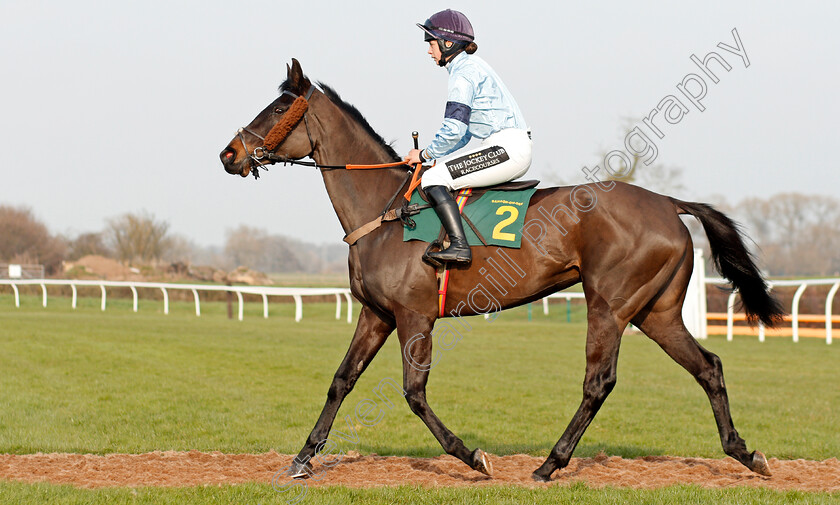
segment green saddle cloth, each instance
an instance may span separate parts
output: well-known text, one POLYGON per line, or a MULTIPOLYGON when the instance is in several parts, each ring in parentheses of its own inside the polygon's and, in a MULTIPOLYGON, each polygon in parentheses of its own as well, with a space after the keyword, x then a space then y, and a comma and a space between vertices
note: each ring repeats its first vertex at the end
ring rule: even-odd
MULTIPOLYGON (((517 248, 521 247, 521 233, 529 202, 537 188, 515 191, 488 191, 478 199, 466 205, 462 213, 473 223, 489 245, 517 248)), ((441 223, 433 208, 428 208, 411 217, 416 223, 414 230, 404 226, 404 241, 417 240, 431 243, 438 238, 441 228, 441 223)), ((467 223, 462 220, 468 242, 472 246, 482 246, 482 242, 467 223)), ((410 203, 424 204, 425 203, 415 190, 410 203)))

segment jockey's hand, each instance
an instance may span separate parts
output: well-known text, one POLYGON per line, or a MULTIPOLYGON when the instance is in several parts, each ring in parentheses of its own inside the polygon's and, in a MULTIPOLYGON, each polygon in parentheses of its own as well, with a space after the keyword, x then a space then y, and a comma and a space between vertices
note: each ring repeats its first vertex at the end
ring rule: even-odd
POLYGON ((419 157, 420 149, 412 149, 404 159, 403 162, 412 166, 422 162, 419 157))

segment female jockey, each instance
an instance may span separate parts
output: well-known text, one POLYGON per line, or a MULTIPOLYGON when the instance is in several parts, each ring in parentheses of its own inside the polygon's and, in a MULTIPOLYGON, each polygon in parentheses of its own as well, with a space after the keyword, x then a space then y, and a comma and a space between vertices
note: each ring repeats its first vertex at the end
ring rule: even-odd
POLYGON ((439 66, 446 68, 449 73, 448 94, 443 123, 430 144, 424 149, 412 149, 404 161, 412 165, 435 159, 437 164, 423 174, 421 184, 449 236, 450 246, 445 250, 428 254, 433 263, 451 262, 465 264, 471 263, 471 251, 466 239, 458 207, 449 191, 469 187, 484 187, 510 181, 525 174, 531 163, 531 138, 524 119, 516 101, 498 76, 486 62, 473 54, 477 49, 471 24, 465 15, 460 12, 447 9, 433 15, 423 24, 417 24, 425 33, 425 41, 429 42, 428 52, 439 66), (464 148, 473 137, 479 139, 479 144, 464 148))

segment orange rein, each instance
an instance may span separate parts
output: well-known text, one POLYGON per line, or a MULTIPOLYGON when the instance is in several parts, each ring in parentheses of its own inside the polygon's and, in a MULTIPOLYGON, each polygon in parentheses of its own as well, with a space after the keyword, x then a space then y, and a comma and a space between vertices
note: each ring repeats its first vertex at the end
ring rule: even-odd
MULTIPOLYGON (((421 178, 419 174, 422 164, 417 164, 407 191, 404 195, 405 200, 410 201, 412 192, 421 184, 421 178)), ((375 169, 393 167, 405 165, 401 160, 400 162, 395 162, 382 164, 364 165, 357 165, 349 164, 344 167, 348 170, 365 169, 375 169)))

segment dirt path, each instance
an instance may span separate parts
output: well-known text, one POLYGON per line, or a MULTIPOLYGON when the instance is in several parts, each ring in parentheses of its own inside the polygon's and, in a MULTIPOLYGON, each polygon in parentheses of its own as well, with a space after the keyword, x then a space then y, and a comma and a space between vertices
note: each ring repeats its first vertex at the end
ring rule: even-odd
MULTIPOLYGON (((157 486, 167 487, 242 483, 247 482, 271 482, 272 476, 291 462, 293 456, 271 452, 257 455, 167 451, 142 454, 110 454, 106 456, 75 454, 0 455, 0 479, 33 482, 45 481, 87 488, 157 486)), ((710 487, 753 486, 779 490, 840 491, 840 460, 835 458, 824 461, 770 459, 772 477, 763 477, 752 473, 732 459, 709 459, 666 457, 649 457, 629 460, 618 457, 599 456, 594 458, 574 458, 566 469, 555 473, 553 483, 562 485, 582 481, 593 487, 609 486, 639 488, 650 488, 689 483, 710 487)), ((468 469, 454 457, 421 458, 365 456, 350 451, 334 468, 322 472, 316 464, 316 478, 308 481, 311 486, 342 485, 353 487, 369 487, 408 484, 435 486, 471 486, 511 484, 535 487, 549 485, 532 482, 530 475, 543 459, 526 455, 490 456, 495 469, 493 479, 468 469)))

